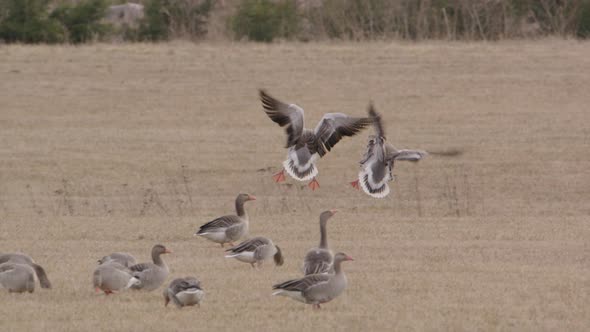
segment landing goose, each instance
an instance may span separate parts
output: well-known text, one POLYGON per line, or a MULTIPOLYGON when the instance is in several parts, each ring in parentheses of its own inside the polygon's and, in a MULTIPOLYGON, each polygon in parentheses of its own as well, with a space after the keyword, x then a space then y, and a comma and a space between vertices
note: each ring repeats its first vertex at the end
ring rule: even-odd
POLYGON ((256 237, 242 242, 236 246, 226 250, 229 253, 224 257, 229 258, 234 258, 242 262, 250 263, 253 268, 260 268, 264 260, 272 258, 274 259, 275 265, 279 266, 283 265, 284 261, 282 254, 281 249, 269 239, 265 237, 256 237))
POLYGON ((106 261, 98 266, 93 273, 93 285, 96 291, 97 292, 102 291, 107 295, 111 294, 115 292, 127 289, 135 285, 140 285, 140 280, 134 276, 130 269, 116 261, 106 261))
POLYGON ((163 294, 166 307, 171 300, 178 307, 197 305, 199 306, 205 294, 200 285, 200 283, 195 277, 186 277, 184 278, 180 278, 174 279, 164 291, 163 294))
POLYGON ((349 256, 340 252, 335 255, 334 262, 335 274, 316 274, 308 275, 302 278, 290 280, 273 286, 276 291, 272 295, 286 296, 298 301, 308 304, 312 304, 314 308, 320 309, 320 304, 328 302, 340 295, 344 291, 347 286, 347 279, 341 268, 342 261, 352 261, 353 259, 349 256))
POLYGON ((373 197, 378 198, 386 197, 390 191, 388 183, 394 179, 392 172, 394 166, 394 162, 398 160, 403 161, 410 161, 417 162, 428 154, 426 151, 418 150, 408 150, 406 149, 398 150, 386 141, 384 130, 381 117, 375 110, 372 104, 369 105, 369 115, 373 122, 376 134, 370 136, 364 157, 360 162, 361 169, 358 175, 358 179, 350 183, 356 189, 362 188, 364 192, 373 197))
POLYGON ((162 254, 172 253, 173 252, 162 245, 158 244, 153 247, 151 252, 153 263, 140 263, 129 267, 133 276, 139 279, 140 283, 130 286, 134 289, 139 289, 149 291, 155 290, 163 284, 169 273, 168 267, 161 257, 162 254))
POLYGON ((29 256, 23 253, 8 253, 6 254, 0 254, 0 264, 8 262, 21 264, 28 265, 33 268, 38 279, 40 284, 41 288, 51 288, 51 284, 43 267, 35 263, 35 261, 29 256))
POLYGON ((318 247, 308 250, 304 259, 303 271, 305 275, 327 273, 333 273, 333 253, 328 247, 326 226, 327 222, 338 210, 331 210, 322 212, 320 216, 320 243, 318 247))
POLYGON ((252 200, 256 200, 256 197, 248 194, 239 194, 235 201, 235 206, 237 215, 228 215, 220 217, 201 226, 195 235, 201 236, 211 241, 218 243, 223 247, 226 242, 233 246, 233 242, 238 240, 248 233, 249 221, 248 216, 244 208, 244 203, 252 200))
POLYGON ((107 262, 116 262, 126 267, 129 267, 136 264, 137 263, 135 257, 128 253, 120 252, 116 252, 109 255, 105 256, 98 260, 98 264, 103 264, 107 262))
POLYGON ((285 171, 296 180, 303 181, 312 180, 308 185, 313 191, 318 188, 319 184, 316 178, 318 171, 315 163, 328 152, 345 136, 353 136, 372 122, 367 118, 350 117, 341 113, 328 113, 324 115, 313 131, 304 127, 304 110, 296 104, 286 104, 270 96, 265 91, 260 90, 260 97, 264 110, 270 119, 282 127, 286 127, 288 155, 283 164, 283 169, 272 177, 277 183, 285 180, 285 171))
POLYGON ((11 292, 15 292, 19 293, 26 292, 33 293, 35 286, 35 278, 34 280, 35 270, 30 265, 10 262, 0 264, 0 288, 4 288, 11 292))

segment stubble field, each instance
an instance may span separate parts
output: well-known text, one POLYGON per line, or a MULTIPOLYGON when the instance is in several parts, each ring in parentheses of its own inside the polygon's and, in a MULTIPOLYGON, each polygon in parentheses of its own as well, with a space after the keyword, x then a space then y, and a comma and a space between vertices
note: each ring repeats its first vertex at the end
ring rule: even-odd
POLYGON ((226 44, 98 45, 77 47, 1 46, 0 54, 0 252, 22 251, 30 254, 46 269, 54 289, 38 289, 32 294, 0 294, 0 328, 4 331, 35 330, 235 330, 460 331, 584 331, 590 322, 590 43, 547 40, 534 42, 456 43, 285 44, 281 45, 226 44), (384 116, 389 141, 400 148, 419 148, 434 152, 461 152, 454 156, 434 154, 417 164, 396 163, 392 195, 379 201, 351 188, 370 130, 340 142, 319 164, 321 189, 313 192, 290 179, 286 185, 277 185, 270 179, 286 156, 284 131, 266 117, 256 94, 259 87, 278 98, 304 107, 310 128, 328 111, 364 115, 370 99, 384 116), (175 253, 164 257, 171 270, 171 277, 196 275, 208 293, 201 308, 164 308, 161 289, 150 293, 126 292, 109 297, 94 293, 90 279, 98 258, 113 251, 128 251, 144 262, 155 243, 168 245, 175 253), (289 299, 272 297, 271 284, 299 276, 303 253, 319 241, 318 218, 321 211, 334 208, 341 210, 328 224, 329 245, 356 258, 343 266, 350 282, 346 293, 319 311, 289 299), (287 262, 280 268, 267 262, 261 271, 225 257, 219 246, 192 235, 198 226, 218 216, 233 212, 233 200, 240 191, 258 196, 246 206, 251 219, 250 234, 269 236, 282 248, 287 262))

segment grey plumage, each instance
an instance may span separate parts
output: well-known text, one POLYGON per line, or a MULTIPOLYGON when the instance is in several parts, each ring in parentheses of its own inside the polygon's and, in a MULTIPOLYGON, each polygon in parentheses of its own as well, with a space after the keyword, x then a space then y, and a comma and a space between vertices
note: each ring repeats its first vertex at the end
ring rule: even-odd
POLYGON ((330 210, 328 211, 324 211, 320 216, 320 242, 318 246, 309 250, 306 254, 304 260, 303 269, 304 275, 327 273, 333 273, 333 255, 328 246, 326 225, 328 220, 336 213, 336 210, 330 210))
POLYGON ((193 277, 187 277, 183 278, 178 278, 173 280, 164 290, 163 294, 166 307, 171 300, 175 305, 180 308, 184 306, 199 305, 204 297, 204 292, 199 281, 193 277))
POLYGON ((29 265, 34 271, 39 281, 41 288, 45 288, 48 289, 52 287, 44 268, 36 263, 30 256, 23 253, 8 253, 0 255, 0 264, 8 262, 16 263, 20 264, 29 265))

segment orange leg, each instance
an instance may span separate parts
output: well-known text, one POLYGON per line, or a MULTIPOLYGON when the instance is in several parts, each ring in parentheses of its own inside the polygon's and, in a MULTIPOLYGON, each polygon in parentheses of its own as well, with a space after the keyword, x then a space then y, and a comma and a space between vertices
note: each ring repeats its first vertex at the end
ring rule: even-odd
POLYGON ((352 186, 354 188, 358 190, 360 190, 359 180, 356 180, 350 183, 352 186))
POLYGON ((277 183, 285 181, 285 171, 283 168, 281 171, 277 173, 272 176, 273 180, 277 183))
POLYGON ((319 183, 316 179, 315 176, 310 183, 309 182, 308 187, 313 191, 314 191, 318 188, 320 187, 319 183))

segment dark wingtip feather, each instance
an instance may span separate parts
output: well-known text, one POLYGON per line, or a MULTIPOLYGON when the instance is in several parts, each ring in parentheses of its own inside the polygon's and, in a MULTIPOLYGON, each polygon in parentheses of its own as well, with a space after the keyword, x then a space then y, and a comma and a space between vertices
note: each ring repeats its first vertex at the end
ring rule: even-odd
POLYGON ((376 112, 375 108, 374 107, 373 102, 370 102, 368 112, 371 119, 375 127, 376 135, 380 137, 384 137, 384 130, 380 114, 376 112))

